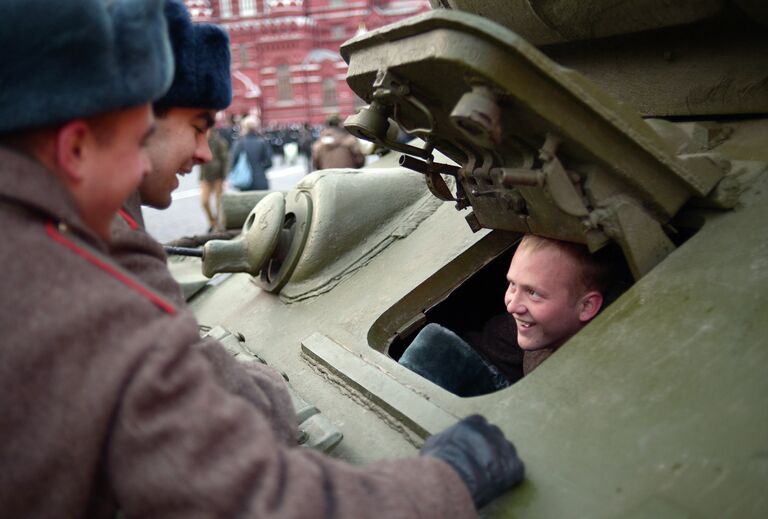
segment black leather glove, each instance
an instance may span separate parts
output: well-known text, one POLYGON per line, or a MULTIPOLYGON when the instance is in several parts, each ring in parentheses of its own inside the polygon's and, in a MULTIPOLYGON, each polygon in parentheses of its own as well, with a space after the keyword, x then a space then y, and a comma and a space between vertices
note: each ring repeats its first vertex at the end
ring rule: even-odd
POLYGON ((488 423, 486 419, 479 415, 471 415, 442 432, 427 438, 421 450, 421 454, 435 457, 447 463, 456 470, 468 488, 475 504, 478 509, 488 503, 508 489, 522 481, 524 474, 524 465, 517 455, 514 445, 505 438, 501 430, 496 426, 488 423))

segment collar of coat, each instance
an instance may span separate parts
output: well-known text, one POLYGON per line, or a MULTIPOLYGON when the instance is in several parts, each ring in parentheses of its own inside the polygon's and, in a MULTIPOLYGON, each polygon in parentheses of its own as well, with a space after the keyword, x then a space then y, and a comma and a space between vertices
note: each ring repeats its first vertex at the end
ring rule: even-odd
POLYGON ((80 239, 101 251, 107 251, 106 244, 83 222, 73 198, 66 188, 53 173, 33 158, 8 148, 0 147, 0 197, 40 215, 43 219, 66 223, 69 229, 77 234, 80 239))

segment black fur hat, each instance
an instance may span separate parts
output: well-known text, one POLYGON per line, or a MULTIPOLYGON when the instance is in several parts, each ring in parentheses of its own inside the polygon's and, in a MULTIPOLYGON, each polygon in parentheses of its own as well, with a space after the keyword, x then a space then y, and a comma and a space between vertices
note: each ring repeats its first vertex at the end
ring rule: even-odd
POLYGON ((175 75, 171 87, 164 96, 155 103, 156 108, 177 107, 223 109, 230 104, 232 95, 231 84, 229 39, 225 31, 216 25, 199 23, 193 24, 187 9, 180 0, 165 0, 165 14, 168 21, 169 34, 175 62, 175 75))
POLYGON ((0 133, 50 126, 78 118, 143 104, 158 98, 167 90, 173 76, 173 63, 161 0, 56 0, 1 0, 0 5, 0 128, 0 133))

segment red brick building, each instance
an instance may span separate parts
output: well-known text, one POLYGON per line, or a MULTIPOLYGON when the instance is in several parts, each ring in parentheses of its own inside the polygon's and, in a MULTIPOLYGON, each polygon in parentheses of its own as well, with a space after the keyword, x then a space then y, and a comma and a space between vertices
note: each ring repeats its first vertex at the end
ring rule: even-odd
POLYGON ((185 0, 195 20, 217 23, 227 29, 231 41, 233 101, 228 114, 259 113, 264 126, 309 122, 313 124, 322 123, 330 113, 351 114, 362 103, 347 86, 345 78, 347 68, 339 53, 340 44, 361 31, 370 30, 428 10, 429 0, 185 0))

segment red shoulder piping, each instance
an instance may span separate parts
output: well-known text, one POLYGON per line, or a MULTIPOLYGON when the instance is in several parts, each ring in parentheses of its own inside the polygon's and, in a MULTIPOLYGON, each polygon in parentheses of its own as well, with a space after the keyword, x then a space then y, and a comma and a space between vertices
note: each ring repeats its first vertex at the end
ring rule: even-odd
POLYGON ((126 221, 130 228, 134 230, 139 229, 139 225, 124 209, 120 208, 118 212, 122 218, 126 221))
POLYGON ((79 247, 62 235, 53 222, 49 221, 46 225, 46 232, 55 241, 71 250, 89 262, 118 280, 125 285, 134 290, 154 304, 162 310, 171 315, 176 315, 176 308, 153 292, 131 279, 117 269, 100 259, 86 250, 79 247))

